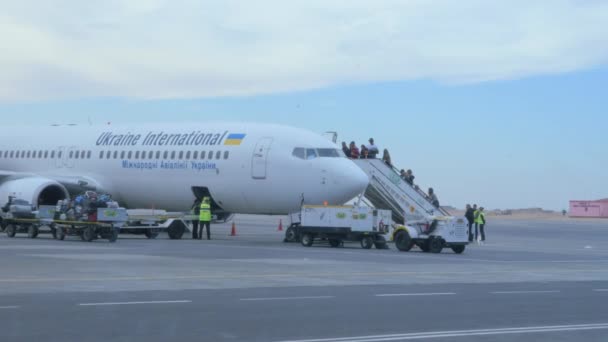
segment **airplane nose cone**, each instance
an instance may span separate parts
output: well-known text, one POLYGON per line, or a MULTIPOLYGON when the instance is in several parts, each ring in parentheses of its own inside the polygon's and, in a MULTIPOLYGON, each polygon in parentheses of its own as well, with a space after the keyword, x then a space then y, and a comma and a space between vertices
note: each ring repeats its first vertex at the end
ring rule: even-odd
POLYGON ((369 184, 369 179, 368 175, 355 164, 351 161, 349 161, 349 166, 346 171, 344 175, 345 180, 343 184, 347 191, 349 196, 355 197, 364 192, 367 188, 369 184))

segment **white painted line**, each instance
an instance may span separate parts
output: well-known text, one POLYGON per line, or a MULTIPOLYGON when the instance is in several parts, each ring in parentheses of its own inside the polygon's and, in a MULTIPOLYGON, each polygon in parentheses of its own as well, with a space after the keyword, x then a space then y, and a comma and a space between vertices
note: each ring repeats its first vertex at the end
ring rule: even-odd
POLYGON ((489 292, 492 294, 498 294, 496 295, 505 294, 544 294, 559 293, 562 291, 556 290, 548 290, 546 291, 503 291, 489 292))
POLYGON ((0 309, 18 309, 21 307, 17 306, 0 306, 0 309))
POLYGON ((112 302, 106 303, 82 303, 78 305, 80 306, 108 306, 131 305, 140 305, 163 304, 169 304, 192 303, 192 301, 188 300, 178 300, 174 301, 152 301, 130 302, 116 302, 110 303, 112 302))
POLYGON ((579 331, 598 330, 608 330, 608 322, 601 324, 571 325, 512 328, 472 330, 450 331, 443 331, 419 333, 410 333, 385 335, 350 337, 319 339, 296 340, 282 341, 280 342, 374 342, 397 341, 428 339, 449 338, 460 337, 482 336, 501 335, 526 334, 531 334, 579 331))
POLYGON ((378 294, 374 296, 379 297, 407 297, 426 296, 447 296, 456 295, 456 293, 402 293, 400 294, 378 294))
POLYGON ((304 297, 286 297, 264 298, 245 298, 239 300, 241 301, 277 301, 298 300, 310 300, 327 299, 336 298, 333 296, 308 296, 304 297))
POLYGON ((608 292, 608 289, 595 289, 592 291, 597 292, 608 292))

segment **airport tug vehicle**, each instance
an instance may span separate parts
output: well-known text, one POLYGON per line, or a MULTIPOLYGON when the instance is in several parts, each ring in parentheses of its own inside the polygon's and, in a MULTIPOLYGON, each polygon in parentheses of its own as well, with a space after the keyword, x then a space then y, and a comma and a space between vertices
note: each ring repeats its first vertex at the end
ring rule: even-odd
POLYGON ((7 203, 2 207, 2 211, 0 215, 0 228, 6 233, 8 237, 13 238, 19 233, 27 233, 29 238, 37 238, 40 233, 52 233, 49 220, 45 222, 39 219, 38 218, 36 208, 27 201, 11 197, 7 203))
POLYGON ((364 249, 370 249, 374 246, 378 249, 387 249, 387 242, 384 236, 390 231, 391 210, 379 210, 367 207, 349 206, 319 206, 307 205, 302 207, 301 211, 295 219, 292 215, 292 224, 286 232, 286 241, 300 241, 303 246, 310 247, 316 242, 326 241, 333 248, 342 247, 345 241, 354 242, 359 242, 364 249))
POLYGON ((408 252, 415 246, 419 247, 423 252, 429 253, 441 253, 444 248, 451 248, 455 254, 462 254, 465 250, 468 243, 468 228, 465 219, 460 217, 435 217, 430 220, 424 220, 416 222, 409 222, 405 225, 392 224, 393 230, 391 238, 398 250, 404 252, 408 252))

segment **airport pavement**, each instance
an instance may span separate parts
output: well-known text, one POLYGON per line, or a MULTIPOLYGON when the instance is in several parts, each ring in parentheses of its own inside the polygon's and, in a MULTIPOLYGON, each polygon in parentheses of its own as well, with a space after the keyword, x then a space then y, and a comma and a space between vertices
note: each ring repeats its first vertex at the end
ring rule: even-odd
POLYGON ((447 251, 439 256, 419 252, 401 253, 395 250, 362 250, 356 243, 336 250, 325 246, 306 248, 296 244, 283 244, 276 217, 236 217, 239 237, 229 237, 230 225, 215 225, 212 241, 172 241, 165 238, 150 241, 137 237, 123 236, 115 245, 102 241, 87 243, 72 238, 68 241, 54 241, 44 236, 38 240, 0 238, 0 341, 7 341, 202 341, 396 341, 419 340, 444 341, 575 341, 605 341, 608 334, 608 246, 608 222, 568 221, 564 222, 497 220, 488 225, 488 243, 472 246, 461 256, 447 251))

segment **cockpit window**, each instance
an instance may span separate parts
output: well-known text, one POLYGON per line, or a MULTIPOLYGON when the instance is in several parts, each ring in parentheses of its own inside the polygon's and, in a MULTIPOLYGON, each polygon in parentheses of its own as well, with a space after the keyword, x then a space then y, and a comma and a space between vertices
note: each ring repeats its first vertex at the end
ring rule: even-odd
POLYGON ((313 159, 317 158, 318 156, 316 149, 307 149, 306 152, 306 159, 310 160, 313 159))
POLYGON ((326 157, 335 158, 339 158, 340 156, 341 151, 337 150, 338 149, 326 148, 319 148, 321 149, 317 149, 319 156, 320 157, 326 157))
POLYGON ((306 150, 303 148, 295 148, 292 154, 293 156, 298 158, 301 159, 306 159, 306 150))

